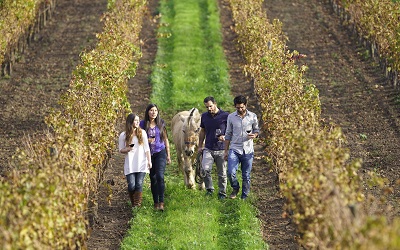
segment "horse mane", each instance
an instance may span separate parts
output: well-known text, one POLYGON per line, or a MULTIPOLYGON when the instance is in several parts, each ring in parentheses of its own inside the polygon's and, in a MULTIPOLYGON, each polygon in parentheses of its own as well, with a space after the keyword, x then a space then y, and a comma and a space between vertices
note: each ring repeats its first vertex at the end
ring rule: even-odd
POLYGON ((180 117, 182 118, 181 121, 182 121, 184 125, 183 126, 187 128, 191 128, 191 127, 195 126, 196 120, 195 112, 198 110, 196 108, 192 108, 190 111, 190 112, 189 116, 185 115, 180 117))
POLYGON ((193 115, 194 110, 195 112, 195 108, 192 108, 191 112, 190 113, 189 117, 192 117, 193 115))
POLYGON ((190 126, 193 116, 193 114, 195 110, 195 108, 192 108, 190 114, 187 118, 187 120, 186 120, 188 125, 190 126))

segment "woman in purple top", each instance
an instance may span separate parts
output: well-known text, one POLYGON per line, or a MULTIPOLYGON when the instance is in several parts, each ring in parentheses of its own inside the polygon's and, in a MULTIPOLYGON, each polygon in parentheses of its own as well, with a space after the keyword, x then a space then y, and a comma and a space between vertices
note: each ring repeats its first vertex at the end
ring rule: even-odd
POLYGON ((145 114, 145 118, 140 123, 140 127, 147 132, 151 155, 152 167, 150 171, 151 188, 154 204, 154 209, 164 211, 164 197, 165 187, 164 176, 166 165, 171 163, 169 144, 167 132, 164 120, 160 118, 158 108, 156 104, 149 104, 146 109, 145 114))

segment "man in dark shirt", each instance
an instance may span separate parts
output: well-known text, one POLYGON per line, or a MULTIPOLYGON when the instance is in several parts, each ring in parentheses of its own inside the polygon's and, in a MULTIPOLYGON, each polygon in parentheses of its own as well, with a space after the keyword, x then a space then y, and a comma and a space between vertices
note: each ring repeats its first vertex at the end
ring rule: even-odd
POLYGON ((206 174, 204 178, 205 186, 208 195, 213 195, 214 190, 211 173, 213 163, 215 162, 217 168, 218 180, 218 185, 219 189, 218 198, 222 199, 226 198, 227 174, 227 163, 224 157, 224 144, 227 119, 229 113, 218 108, 215 99, 211 96, 209 96, 204 99, 204 104, 208 111, 202 114, 201 119, 198 150, 203 155, 202 166, 206 174), (205 140, 205 145, 203 149, 204 138, 205 140))

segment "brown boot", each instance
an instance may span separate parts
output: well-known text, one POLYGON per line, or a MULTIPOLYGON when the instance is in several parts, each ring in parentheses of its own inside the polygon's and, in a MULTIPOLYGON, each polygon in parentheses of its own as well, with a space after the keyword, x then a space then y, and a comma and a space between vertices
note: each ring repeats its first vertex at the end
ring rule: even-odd
POLYGON ((135 205, 136 199, 135 201, 136 194, 135 196, 135 191, 131 192, 129 190, 129 195, 131 203, 131 206, 134 207, 135 205))
POLYGON ((154 210, 159 210, 159 203, 154 203, 154 210))
POLYGON ((138 206, 139 207, 141 206, 142 202, 142 192, 135 192, 135 200, 134 207, 138 206))
POLYGON ((159 209, 160 211, 164 211, 164 202, 160 202, 159 205, 159 209))

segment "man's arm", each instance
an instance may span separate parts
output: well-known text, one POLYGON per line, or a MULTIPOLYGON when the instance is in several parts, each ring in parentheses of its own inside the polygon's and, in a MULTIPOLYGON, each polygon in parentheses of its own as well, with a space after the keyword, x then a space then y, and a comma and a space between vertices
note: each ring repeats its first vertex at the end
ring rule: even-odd
POLYGON ((258 121, 257 116, 258 115, 254 114, 254 118, 253 129, 254 137, 253 139, 258 137, 259 136, 260 128, 259 130, 259 125, 258 121))
POLYGON ((229 147, 231 139, 232 139, 232 133, 233 133, 232 129, 232 125, 231 120, 229 115, 227 119, 226 129, 224 145, 224 159, 227 160, 229 147))
POLYGON ((225 138, 224 145, 224 159, 227 160, 228 156, 228 152, 229 148, 230 140, 226 140, 225 138))

